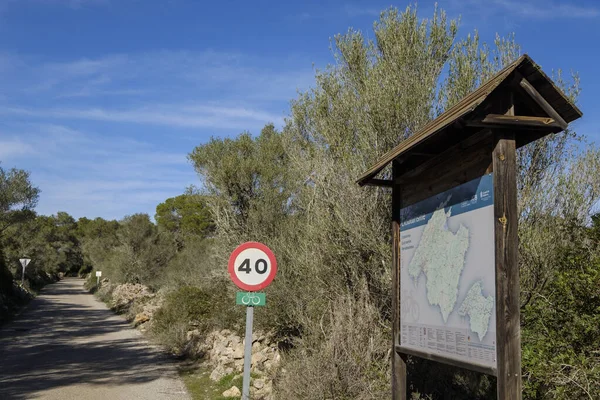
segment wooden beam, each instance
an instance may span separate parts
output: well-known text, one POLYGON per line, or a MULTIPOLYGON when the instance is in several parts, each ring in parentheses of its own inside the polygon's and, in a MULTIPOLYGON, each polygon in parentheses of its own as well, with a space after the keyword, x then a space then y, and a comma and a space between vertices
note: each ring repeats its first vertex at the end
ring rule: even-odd
POLYGON ((477 127, 500 128, 504 127, 509 128, 521 127, 522 128, 537 128, 559 130, 563 129, 554 119, 547 117, 525 116, 518 116, 495 114, 488 114, 481 120, 472 121, 474 120, 467 121, 467 126, 477 127))
POLYGON ((517 221, 516 152, 515 133, 504 130, 498 130, 493 132, 495 145, 492 154, 494 181, 494 225, 495 247, 496 309, 496 343, 497 365, 497 400, 521 400, 522 393, 521 370, 519 281, 517 221))
POLYGON ((494 376, 498 375, 496 369, 488 366, 474 364, 469 362, 465 362, 452 358, 445 357, 434 353, 429 353, 424 351, 420 351, 415 349, 405 348, 398 345, 396 348, 396 352, 403 354, 406 354, 446 364, 465 369, 483 373, 494 376))
MULTIPOLYGON (((392 238, 393 242, 392 247, 392 277, 393 281, 392 288, 392 390, 392 400, 406 400, 408 388, 407 383, 407 373, 406 360, 405 356, 396 352, 396 346, 399 345, 400 323, 400 314, 401 310, 400 297, 401 283, 400 285, 401 253, 400 222, 401 198, 401 189, 400 185, 394 185, 392 193, 392 238)), ((393 178, 396 178, 400 171, 399 163, 393 162, 393 178)))
POLYGON ((556 122, 563 130, 567 128, 568 124, 558 113, 546 100, 528 81, 524 76, 520 81, 519 84, 532 99, 548 114, 548 116, 555 120, 556 122))
POLYGON ((393 181, 391 180, 375 179, 371 179, 364 184, 368 186, 387 187, 392 187, 393 185, 393 181))

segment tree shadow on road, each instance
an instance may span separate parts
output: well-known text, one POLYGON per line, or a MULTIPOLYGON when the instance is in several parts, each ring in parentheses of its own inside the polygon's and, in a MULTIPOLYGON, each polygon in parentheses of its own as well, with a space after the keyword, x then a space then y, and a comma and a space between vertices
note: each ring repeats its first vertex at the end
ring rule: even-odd
POLYGON ((144 383, 173 374, 172 361, 164 354, 148 345, 133 332, 124 333, 129 327, 128 323, 108 310, 95 308, 53 299, 52 296, 66 296, 75 288, 67 286, 55 288, 43 298, 36 299, 22 316, 0 330, 0 399, 18 400, 35 397, 37 392, 77 384, 106 385, 115 386, 144 383))

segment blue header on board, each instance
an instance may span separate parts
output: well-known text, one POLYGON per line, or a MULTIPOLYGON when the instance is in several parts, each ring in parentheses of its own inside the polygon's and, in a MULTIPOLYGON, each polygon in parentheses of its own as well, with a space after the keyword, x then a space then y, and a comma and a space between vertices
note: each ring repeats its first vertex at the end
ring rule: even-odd
POLYGON ((419 226, 427 224, 433 213, 442 207, 444 208, 446 212, 451 211, 450 216, 454 216, 488 206, 493 206, 493 174, 488 174, 481 177, 463 184, 405 208, 400 210, 401 231, 405 231, 419 226))

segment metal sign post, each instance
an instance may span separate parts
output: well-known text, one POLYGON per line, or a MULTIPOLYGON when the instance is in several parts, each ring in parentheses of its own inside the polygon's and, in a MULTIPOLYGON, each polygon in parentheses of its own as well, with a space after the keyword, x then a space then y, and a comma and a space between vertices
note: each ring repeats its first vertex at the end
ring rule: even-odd
POLYGON ((237 247, 230 256, 228 267, 229 274, 233 282, 240 288, 248 292, 238 292, 236 295, 236 304, 246 306, 246 322, 244 356, 244 364, 242 394, 242 400, 249 400, 252 342, 253 316, 255 306, 264 306, 266 303, 266 298, 264 293, 253 293, 268 286, 274 278, 277 270, 277 265, 275 257, 272 251, 266 246, 260 243, 254 242, 247 242, 237 247))
POLYGON ((28 264, 30 263, 31 259, 27 258, 21 258, 19 260, 22 266, 22 279, 21 284, 23 287, 24 283, 24 280, 25 270, 28 264))
POLYGON ((99 286, 99 280, 102 275, 102 271, 96 271, 97 282, 97 286, 99 286))
POLYGON ((252 349, 252 338, 253 322, 254 306, 246 306, 246 324, 245 337, 244 360, 243 382, 242 393, 242 400, 249 400, 250 377, 252 349))

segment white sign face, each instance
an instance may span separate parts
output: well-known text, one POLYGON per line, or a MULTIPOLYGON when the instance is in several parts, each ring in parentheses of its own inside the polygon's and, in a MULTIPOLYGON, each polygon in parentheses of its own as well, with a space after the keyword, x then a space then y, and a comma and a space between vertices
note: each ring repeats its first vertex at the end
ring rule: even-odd
POLYGON ((496 367, 495 267, 494 250, 493 175, 489 174, 412 205, 401 210, 401 334, 400 343, 403 347, 483 366, 496 367))
POLYGON ((259 285, 265 282, 269 276, 271 271, 271 263, 269 258, 265 252, 256 248, 249 248, 242 251, 236 258, 234 262, 234 272, 237 278, 244 284, 254 286, 259 285))
POLYGON ((31 260, 27 258, 23 258, 19 260, 23 268, 24 268, 29 264, 31 260))
POLYGON ((228 264, 228 269, 231 279, 240 289, 248 291, 255 291, 263 289, 269 285, 273 280, 277 271, 277 262, 273 253, 268 247, 261 243, 255 242, 246 242, 235 249, 230 256, 228 264))
POLYGON ((101 277, 102 276, 102 272, 100 271, 96 271, 96 277, 101 277))

